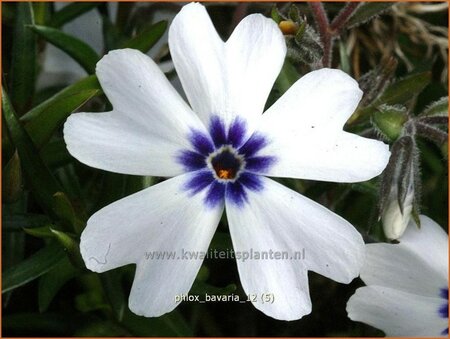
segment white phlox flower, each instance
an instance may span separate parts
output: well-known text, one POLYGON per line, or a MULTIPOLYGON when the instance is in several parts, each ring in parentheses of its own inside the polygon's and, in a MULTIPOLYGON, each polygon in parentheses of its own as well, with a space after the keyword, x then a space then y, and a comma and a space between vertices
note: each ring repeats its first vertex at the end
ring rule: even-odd
POLYGON ((69 152, 80 161, 92 167, 123 174, 174 177, 109 205, 91 216, 81 237, 81 253, 88 269, 99 273, 134 262, 137 266, 129 301, 129 308, 138 315, 159 316, 174 309, 179 302, 174 297, 189 292, 202 262, 202 258, 188 260, 164 259, 149 260, 144 253, 159 251, 206 252, 225 208, 235 252, 258 251, 282 251, 293 255, 305 248, 305 258, 277 260, 240 260, 236 263, 245 293, 258 295, 255 307, 275 319, 296 320, 311 311, 307 274, 311 270, 342 283, 348 283, 359 274, 364 255, 364 243, 359 233, 352 225, 326 208, 266 177, 271 176, 342 182, 355 182, 367 180, 381 173, 389 160, 388 146, 378 141, 364 138, 342 131, 343 126, 360 101, 362 94, 355 80, 339 70, 325 69, 309 73, 296 82, 275 104, 262 114, 269 93, 284 61, 286 50, 284 38, 275 22, 256 13, 242 20, 226 43, 220 39, 204 7, 196 2, 185 6, 174 19, 169 31, 169 45, 172 58, 190 105, 186 104, 152 60, 136 50, 127 49, 112 51, 97 64, 96 73, 103 89, 114 109, 110 112, 73 114, 65 123, 64 136, 69 152), (273 303, 262 302, 260 295, 269 293, 275 297, 273 303))
POLYGON ((350 319, 366 323, 382 330, 389 336, 408 336, 429 337, 448 336, 448 235, 440 226, 428 217, 420 215, 421 226, 420 230, 411 219, 404 234, 399 240, 400 244, 393 244, 379 243, 366 245, 366 262, 361 271, 361 278, 368 286, 359 288, 349 300, 347 306, 348 315, 350 319))

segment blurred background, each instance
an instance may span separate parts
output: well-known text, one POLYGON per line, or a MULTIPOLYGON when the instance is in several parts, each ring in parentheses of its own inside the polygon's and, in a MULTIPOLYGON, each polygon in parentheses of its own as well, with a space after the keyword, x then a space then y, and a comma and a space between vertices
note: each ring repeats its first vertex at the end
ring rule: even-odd
MULTIPOLYGON (((384 336, 382 332, 367 325, 350 321, 345 312, 346 301, 362 283, 360 278, 345 286, 309 271, 309 279, 313 309, 311 314, 292 322, 277 321, 262 314, 249 303, 220 302, 203 304, 184 302, 171 313, 158 318, 144 318, 130 313, 127 304, 135 267, 131 265, 101 274, 92 273, 85 268, 78 250, 79 235, 90 215, 110 203, 159 182, 165 178, 129 176, 102 171, 83 165, 68 154, 62 136, 62 126, 67 116, 76 111, 101 112, 111 108, 94 75, 95 63, 110 50, 127 47, 139 49, 155 59, 180 94, 182 88, 172 64, 167 43, 167 29, 183 3, 124 2, 108 3, 2 2, 2 84, 3 90, 2 143, 2 336, 354 336, 384 336), (11 104, 5 107, 5 92, 11 104)), ((383 140, 393 146, 405 133, 409 122, 426 117, 432 132, 424 127, 414 135, 414 149, 410 150, 414 187, 414 213, 425 214, 447 229, 448 221, 448 158, 447 121, 427 119, 431 116, 448 116, 448 3, 360 3, 334 33, 331 46, 324 45, 310 5, 306 3, 228 3, 212 2, 205 5, 219 34, 226 40, 241 19, 251 13, 262 13, 278 22, 287 21, 293 24, 294 32, 284 31, 288 48, 288 56, 267 103, 267 108, 305 73, 326 65, 344 70, 358 80, 366 95, 345 128, 354 133, 383 140)), ((383 203, 390 198, 386 186, 404 184, 404 177, 396 178, 386 174, 365 183, 345 184, 286 179, 278 181, 329 208, 352 223, 362 234, 366 242, 386 241, 382 228, 383 203)), ((244 295, 234 259, 206 259, 191 290, 192 294, 232 294, 244 295)), ((225 217, 223 217, 210 249, 232 249, 225 217)), ((346 3, 323 3, 330 21, 340 14, 346 3)))

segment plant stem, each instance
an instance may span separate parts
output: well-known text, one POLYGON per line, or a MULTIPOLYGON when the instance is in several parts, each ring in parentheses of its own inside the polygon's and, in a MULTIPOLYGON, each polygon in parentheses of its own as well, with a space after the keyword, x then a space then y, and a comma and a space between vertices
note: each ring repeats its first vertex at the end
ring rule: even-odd
POLYGON ((330 26, 331 33, 334 35, 338 33, 345 25, 353 14, 357 8, 360 4, 359 2, 350 2, 346 4, 346 5, 333 20, 330 26))
POLYGON ((440 146, 444 144, 448 139, 448 134, 445 132, 435 127, 418 122, 415 126, 418 134, 419 135, 425 138, 434 142, 440 146))
POLYGON ((323 6, 321 2, 310 2, 309 5, 312 11, 313 16, 316 23, 323 46, 324 54, 322 60, 322 67, 331 67, 332 47, 332 39, 331 35, 329 31, 329 21, 323 6))
POLYGON ((435 125, 448 125, 448 117, 446 116, 422 116, 424 117, 419 117, 417 120, 421 123, 435 125))
POLYGON ((322 67, 331 67, 333 45, 333 41, 336 36, 339 36, 340 32, 353 14, 360 4, 359 2, 349 2, 333 20, 330 25, 326 12, 321 2, 310 2, 309 4, 321 38, 324 54, 322 60, 322 67))

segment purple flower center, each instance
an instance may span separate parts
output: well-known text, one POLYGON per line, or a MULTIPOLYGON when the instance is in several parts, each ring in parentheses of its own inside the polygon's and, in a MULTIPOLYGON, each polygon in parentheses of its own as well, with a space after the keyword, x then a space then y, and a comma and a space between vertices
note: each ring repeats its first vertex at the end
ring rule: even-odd
POLYGON ((247 200, 247 191, 261 191, 263 186, 260 176, 266 173, 276 160, 274 156, 268 156, 260 155, 261 150, 269 144, 267 138, 257 133, 245 140, 247 129, 244 121, 238 118, 233 121, 227 129, 221 118, 212 117, 209 127, 209 135, 195 130, 191 131, 189 138, 192 148, 180 152, 176 160, 189 172, 193 172, 184 188, 193 195, 206 190, 205 205, 213 207, 222 202, 224 198, 238 206, 242 206, 247 200))
POLYGON ((217 153, 212 157, 210 162, 217 176, 217 179, 228 180, 233 180, 237 178, 238 173, 242 170, 244 163, 243 159, 230 148, 226 146, 217 153))

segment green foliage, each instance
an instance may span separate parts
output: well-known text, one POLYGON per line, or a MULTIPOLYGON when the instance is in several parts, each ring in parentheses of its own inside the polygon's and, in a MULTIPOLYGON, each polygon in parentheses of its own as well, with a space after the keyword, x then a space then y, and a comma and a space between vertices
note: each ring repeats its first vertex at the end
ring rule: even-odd
POLYGON ((22 165, 23 172, 26 176, 38 203, 41 205, 44 210, 50 212, 54 193, 61 191, 60 186, 50 171, 39 156, 39 153, 30 137, 20 122, 12 107, 6 92, 2 89, 2 108, 4 120, 11 138, 17 149, 22 165))
POLYGON ((154 45, 162 36, 165 32, 167 28, 167 21, 160 21, 149 27, 138 34, 125 43, 124 42, 123 48, 130 48, 137 49, 145 53, 149 51, 154 45))
POLYGON ((87 44, 82 41, 59 30, 50 27, 34 25, 29 28, 50 43, 57 47, 66 53, 83 67, 89 75, 90 74, 94 73, 96 64, 99 59, 99 57, 95 51, 87 44))
POLYGON ((7 270, 3 274, 2 289, 2 293, 10 291, 28 283, 33 280, 43 275, 56 266, 59 262, 65 258, 65 255, 62 247, 55 243, 51 243, 23 261, 15 266, 7 270))
POLYGON ((359 6, 348 22, 347 26, 351 28, 352 27, 363 24, 386 11, 395 4, 392 2, 365 2, 359 6))
POLYGON ((99 3, 93 2, 87 2, 81 3, 72 3, 66 6, 60 10, 54 13, 48 23, 48 26, 57 28, 62 26, 67 23, 75 19, 81 15, 93 9, 99 5, 99 3))
POLYGON ((7 203, 13 203, 19 199, 23 191, 22 189, 23 185, 22 172, 20 162, 17 151, 15 152, 12 158, 9 160, 4 169, 2 177, 2 193, 3 201, 7 203))
POLYGON ((92 75, 77 82, 62 90, 47 100, 27 112, 21 119, 25 124, 27 130, 38 148, 42 147, 51 137, 57 128, 61 126, 70 114, 79 108, 91 99, 101 94, 102 90, 96 76, 92 75))
POLYGON ((80 272, 76 269, 73 266, 67 258, 64 258, 60 261, 50 270, 39 279, 38 292, 38 298, 39 312, 43 313, 49 308, 50 304, 62 287, 69 281, 77 276, 80 272))
MULTIPOLYGON (((96 63, 111 49, 132 48, 146 53, 152 50, 156 62, 171 60, 166 44, 156 51, 157 42, 167 35, 168 21, 158 21, 156 13, 175 14, 182 8, 176 3, 118 3, 114 18, 109 3, 73 2, 58 10, 56 3, 38 2, 10 2, 2 4, 3 34, 2 146, 3 306, 3 336, 54 336, 58 337, 79 336, 158 336, 282 336, 289 337, 358 336, 381 336, 381 332, 367 325, 350 322, 344 308, 349 297, 362 283, 357 280, 346 286, 309 272, 309 280, 314 312, 298 321, 287 323, 268 318, 251 306, 238 303, 183 303, 175 310, 160 317, 148 318, 135 315, 128 309, 128 298, 135 272, 135 265, 130 265, 99 274, 87 271, 80 253, 79 238, 90 216, 104 206, 160 182, 161 178, 110 173, 83 165, 68 153, 63 137, 63 124, 70 115, 79 111, 102 112, 112 108, 95 74, 96 63), (84 70, 73 81, 65 74, 53 82, 44 65, 49 44, 62 51, 84 70), (90 46, 85 40, 70 33, 69 26, 87 12, 98 17, 102 32, 101 46, 90 46)), ((398 28, 406 18, 420 19, 438 29, 447 29, 447 12, 421 14, 402 8, 404 16, 400 19, 394 5, 408 8, 408 4, 366 2, 353 7, 340 3, 327 3, 323 5, 330 22, 326 44, 308 5, 299 2, 292 6, 249 3, 207 4, 208 10, 221 36, 226 39, 239 18, 246 13, 269 13, 284 34, 287 46, 287 57, 265 104, 267 109, 307 72, 322 67, 324 56, 330 57, 329 66, 341 69, 356 79, 364 93, 363 99, 344 127, 347 131, 389 143, 393 156, 383 175, 366 182, 345 184, 289 179, 276 179, 296 191, 324 205, 351 222, 368 242, 385 240, 379 217, 393 186, 398 190, 398 202, 404 201, 408 183, 415 181, 415 218, 419 209, 443 226, 448 224, 448 191, 448 113, 447 80, 441 76, 447 73, 447 65, 437 52, 436 45, 431 48, 406 26, 398 28), (381 26, 395 33, 380 38, 377 30, 381 26), (377 50, 367 50, 367 41, 377 50), (403 57, 396 54, 400 47, 403 57)), ((204 262, 189 293, 201 295, 236 295, 245 298, 234 259, 208 259, 204 262)), ((224 215, 210 244, 209 251, 233 251, 233 245, 224 215)))
POLYGON ((33 9, 30 3, 22 2, 16 5, 15 20, 13 38, 10 75, 9 79, 11 95, 11 100, 19 115, 23 114, 27 110, 31 104, 35 89, 37 58, 37 46, 36 39, 33 33, 28 27, 34 24, 34 16, 33 9))
POLYGON ((444 97, 430 104, 420 115, 420 116, 425 117, 448 117, 448 97, 444 97))

